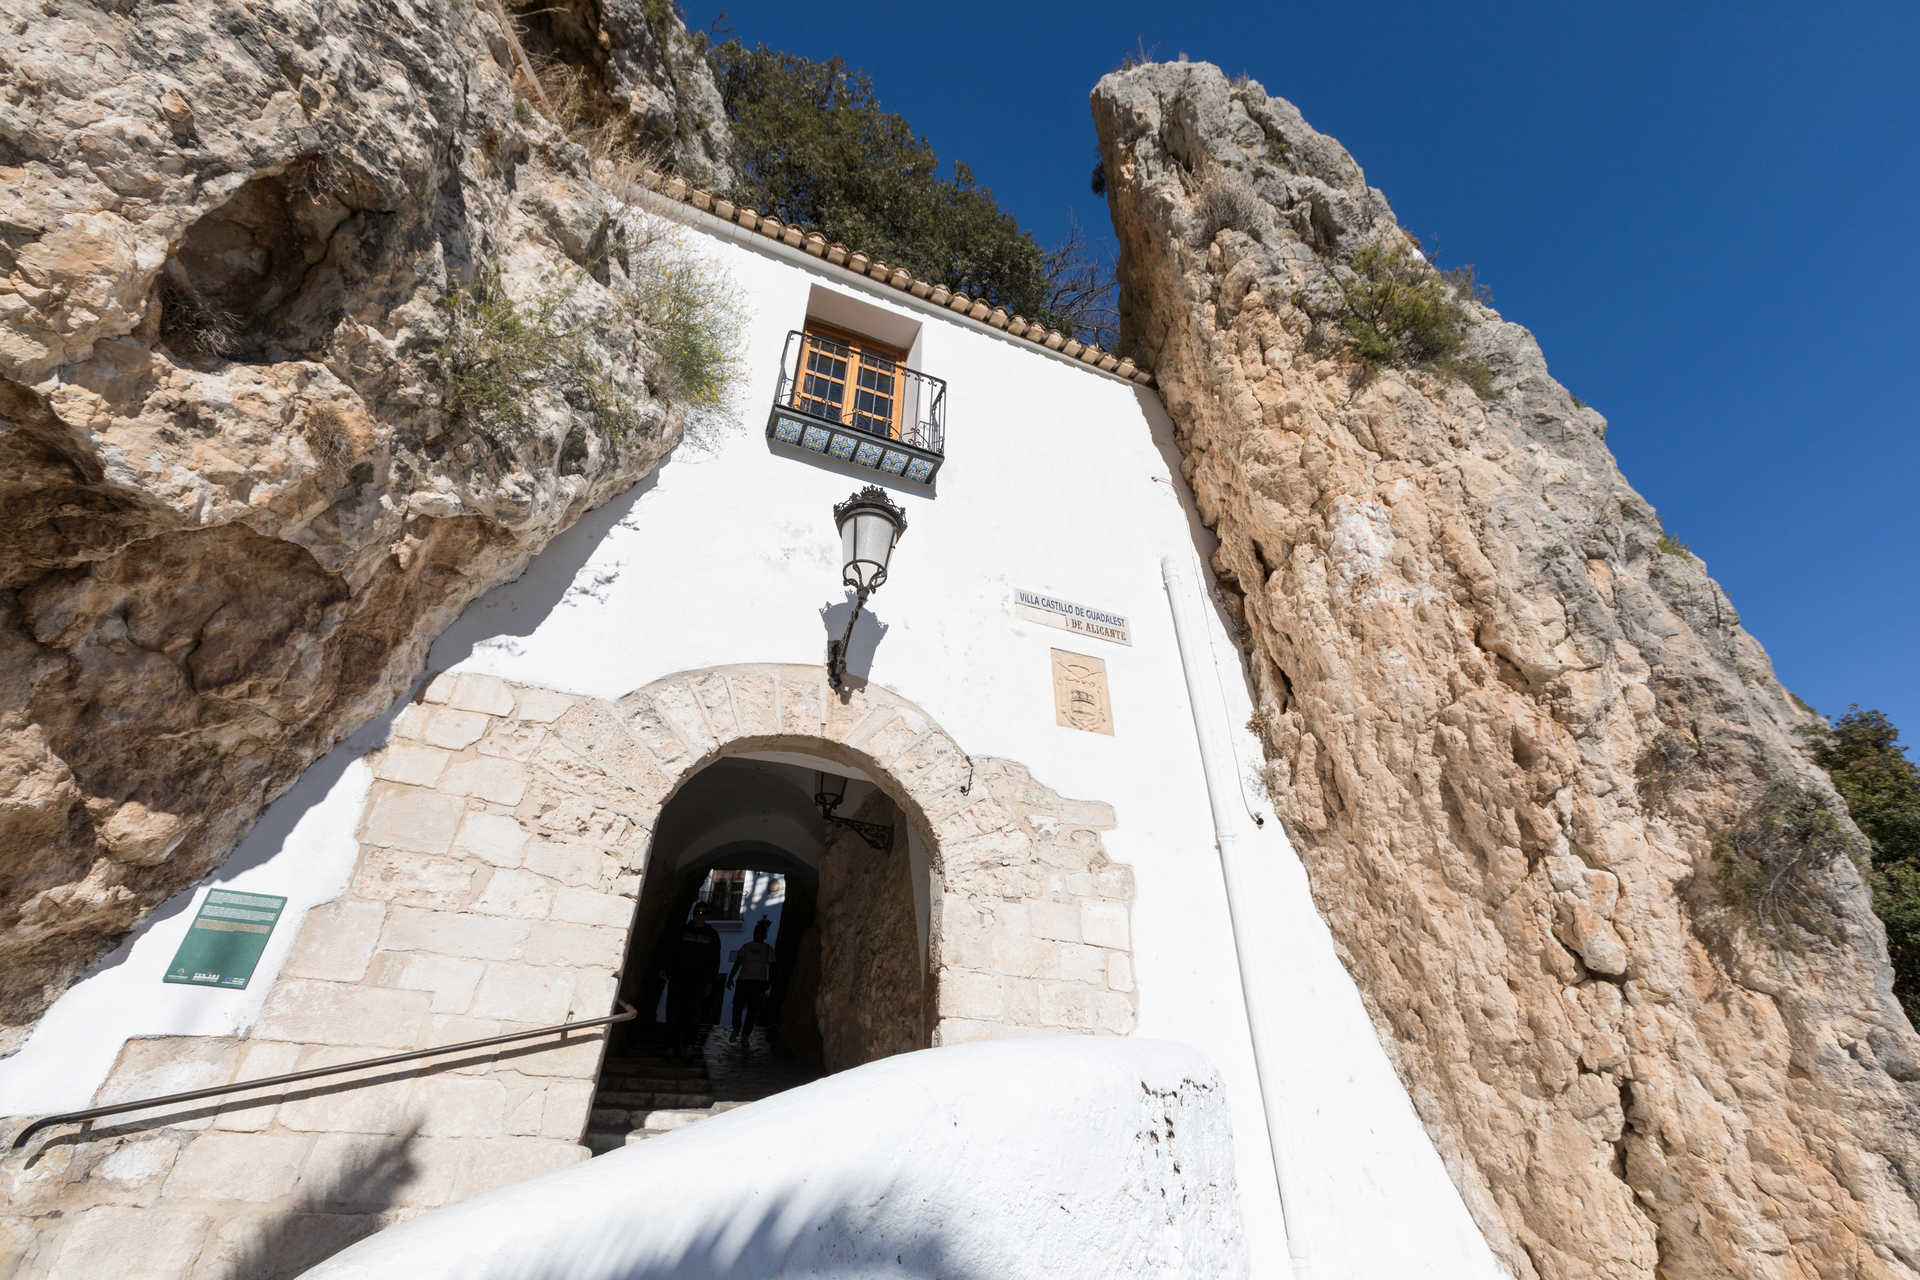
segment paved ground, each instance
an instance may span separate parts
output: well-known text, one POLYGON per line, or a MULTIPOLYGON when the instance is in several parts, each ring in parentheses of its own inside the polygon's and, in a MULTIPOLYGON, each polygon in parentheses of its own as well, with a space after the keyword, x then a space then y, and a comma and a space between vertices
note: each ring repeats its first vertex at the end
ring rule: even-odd
POLYGON ((702 1047, 706 1069, 716 1104, 754 1101, 820 1078, 824 1073, 819 1068, 795 1063, 778 1055, 771 1047, 764 1033, 756 1029, 749 1044, 735 1045, 730 1042, 730 1029, 714 1027, 702 1047))

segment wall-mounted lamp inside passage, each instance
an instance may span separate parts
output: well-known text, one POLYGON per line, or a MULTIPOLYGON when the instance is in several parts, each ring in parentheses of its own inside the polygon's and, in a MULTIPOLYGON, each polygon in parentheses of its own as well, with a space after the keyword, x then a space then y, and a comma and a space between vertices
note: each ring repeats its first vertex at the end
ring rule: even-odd
POLYGON ((838 775, 831 777, 823 771, 817 771, 815 804, 820 808, 824 825, 843 827, 856 833, 873 849, 884 852, 891 851, 893 844, 893 829, 891 825, 871 823, 839 817, 836 811, 845 798, 847 779, 838 775))
POLYGON ((856 605, 840 640, 828 642, 828 668, 830 685, 837 690, 843 686, 846 649, 855 624, 869 596, 886 582, 892 549, 906 529, 905 510, 894 504, 880 487, 869 485, 833 508, 842 543, 843 583, 857 591, 856 605))

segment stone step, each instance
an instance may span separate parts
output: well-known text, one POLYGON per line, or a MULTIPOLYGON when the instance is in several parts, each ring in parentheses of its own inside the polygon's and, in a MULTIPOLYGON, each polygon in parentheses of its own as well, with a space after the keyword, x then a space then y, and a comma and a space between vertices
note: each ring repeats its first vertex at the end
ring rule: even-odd
POLYGON ((677 1130, 711 1117, 713 1112, 706 1108, 693 1109, 667 1108, 632 1112, 633 1120, 639 1121, 639 1127, 651 1133, 663 1133, 677 1130))
POLYGON ((585 1144, 594 1155, 601 1155, 647 1139, 656 1135, 644 1130, 590 1130, 586 1136, 585 1144))
POLYGON ((599 1155, 683 1128, 747 1103, 727 1100, 700 1107, 664 1107, 645 1109, 595 1108, 590 1117, 590 1126, 583 1142, 594 1154, 599 1155))
POLYGON ((675 1077, 621 1073, 602 1073, 598 1080, 601 1088, 634 1091, 701 1091, 709 1085, 709 1078, 703 1074, 675 1077))
POLYGON ((603 1101, 592 1103, 600 1107, 703 1107, 719 1096, 709 1084, 642 1084, 638 1086, 623 1086, 603 1083, 593 1095, 603 1101), (659 1098, 660 1102, 627 1102, 631 1098, 659 1098), (692 1098, 698 1102, 671 1102, 679 1098, 692 1098), (617 1097, 620 1102, 606 1102, 617 1097))
POLYGON ((648 1110, 658 1108, 703 1108, 714 1104, 715 1099, 711 1093, 652 1090, 642 1091, 612 1090, 603 1087, 596 1095, 594 1101, 595 1108, 635 1110, 648 1110))
POLYGON ((611 1056, 603 1060, 606 1065, 644 1070, 699 1070, 704 1068, 704 1055, 690 1055, 683 1057, 664 1056, 650 1057, 611 1056))
POLYGON ((639 1128, 646 1127, 649 1116, 664 1112, 697 1111, 703 1114, 717 1114, 721 1108, 691 1104, 682 1108, 669 1105, 628 1107, 596 1105, 590 1114, 590 1123, 593 1127, 611 1130, 622 1128, 639 1128))
POLYGON ((704 1082, 709 1078, 705 1070, 657 1070, 629 1069, 621 1067, 607 1067, 600 1072, 600 1079, 609 1082, 662 1082, 669 1083, 704 1082))

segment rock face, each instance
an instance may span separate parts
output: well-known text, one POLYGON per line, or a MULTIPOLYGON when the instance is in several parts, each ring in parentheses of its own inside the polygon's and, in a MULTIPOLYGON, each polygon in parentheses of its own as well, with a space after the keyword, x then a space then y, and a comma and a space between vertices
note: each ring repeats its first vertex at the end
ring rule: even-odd
POLYGON ((555 534, 653 469, 682 428, 633 303, 654 233, 590 182, 588 157, 514 93, 512 43, 489 6, 430 0, 171 6, 51 1, 9 14, 0 90, 0 588, 0 851, 0 1049, 145 911, 213 868, 260 811, 334 741, 389 703, 419 671, 427 644, 474 596, 511 577, 555 534), (572 371, 479 363, 515 411, 449 412, 444 346, 460 329, 484 344, 537 311, 565 342, 572 371), (452 285, 485 302, 457 326, 447 303, 452 285))
POLYGON ((1493 375, 1487 395, 1438 373, 1389 368, 1365 379, 1338 323, 1339 281, 1361 246, 1401 240, 1387 204, 1340 145, 1308 127, 1294 108, 1208 66, 1179 64, 1114 73, 1092 99, 1121 257, 1125 341, 1155 368, 1204 518, 1217 529, 1224 605, 1242 613, 1274 797, 1386 1045, 1490 1242, 1525 1277, 1893 1277, 1920 1273, 1920 1044, 1892 998, 1883 935, 1846 847, 1858 837, 1791 737, 1804 718, 1702 564, 1664 534, 1603 445, 1604 422, 1552 380, 1529 333, 1472 303, 1468 353, 1493 375))
POLYGON ((720 94, 705 61, 672 5, 663 0, 514 0, 510 7, 516 20, 525 25, 528 51, 536 58, 554 58, 593 70, 590 83, 604 93, 613 112, 630 118, 648 144, 658 151, 664 164, 697 186, 721 191, 735 184, 734 147, 720 94))

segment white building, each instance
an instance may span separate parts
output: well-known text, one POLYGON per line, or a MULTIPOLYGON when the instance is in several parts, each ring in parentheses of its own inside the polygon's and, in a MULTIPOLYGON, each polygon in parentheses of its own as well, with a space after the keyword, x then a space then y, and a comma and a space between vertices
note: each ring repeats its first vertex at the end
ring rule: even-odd
MULTIPOLYGON (((1009 318, 853 259, 841 266, 797 239, 682 206, 690 246, 730 275, 750 315, 735 402, 651 479, 554 542, 525 576, 476 603, 435 646, 419 697, 341 746, 277 803, 215 879, 171 903, 47 1015, 24 1051, 0 1064, 0 1111, 51 1111, 608 1014, 708 870, 733 865, 786 875, 790 945, 801 888, 819 897, 818 1023, 829 1068, 906 1048, 1033 1033, 1136 1035, 1195 1046, 1224 1078, 1253 1275, 1284 1274, 1289 1244, 1324 1278, 1500 1275, 1388 1062, 1259 781, 1261 756, 1236 646, 1208 592, 1211 537, 1195 514, 1165 411, 1146 383, 1010 332, 1009 318), (286 904, 244 991, 160 982, 212 888, 285 896, 286 904), (843 696, 822 669, 851 612, 833 509, 874 482, 906 515, 886 578, 853 628, 843 696), (833 815, 881 827, 886 849, 820 814, 820 789, 846 789, 833 815)), ((245 1166, 270 1198, 306 1185, 340 1132, 371 1138, 422 1122, 425 1164, 453 1171, 403 1204, 437 1204, 582 1159, 603 1049, 599 1035, 311 1099, 266 1093, 178 1131, 152 1215, 215 1195, 224 1170, 245 1166)))

